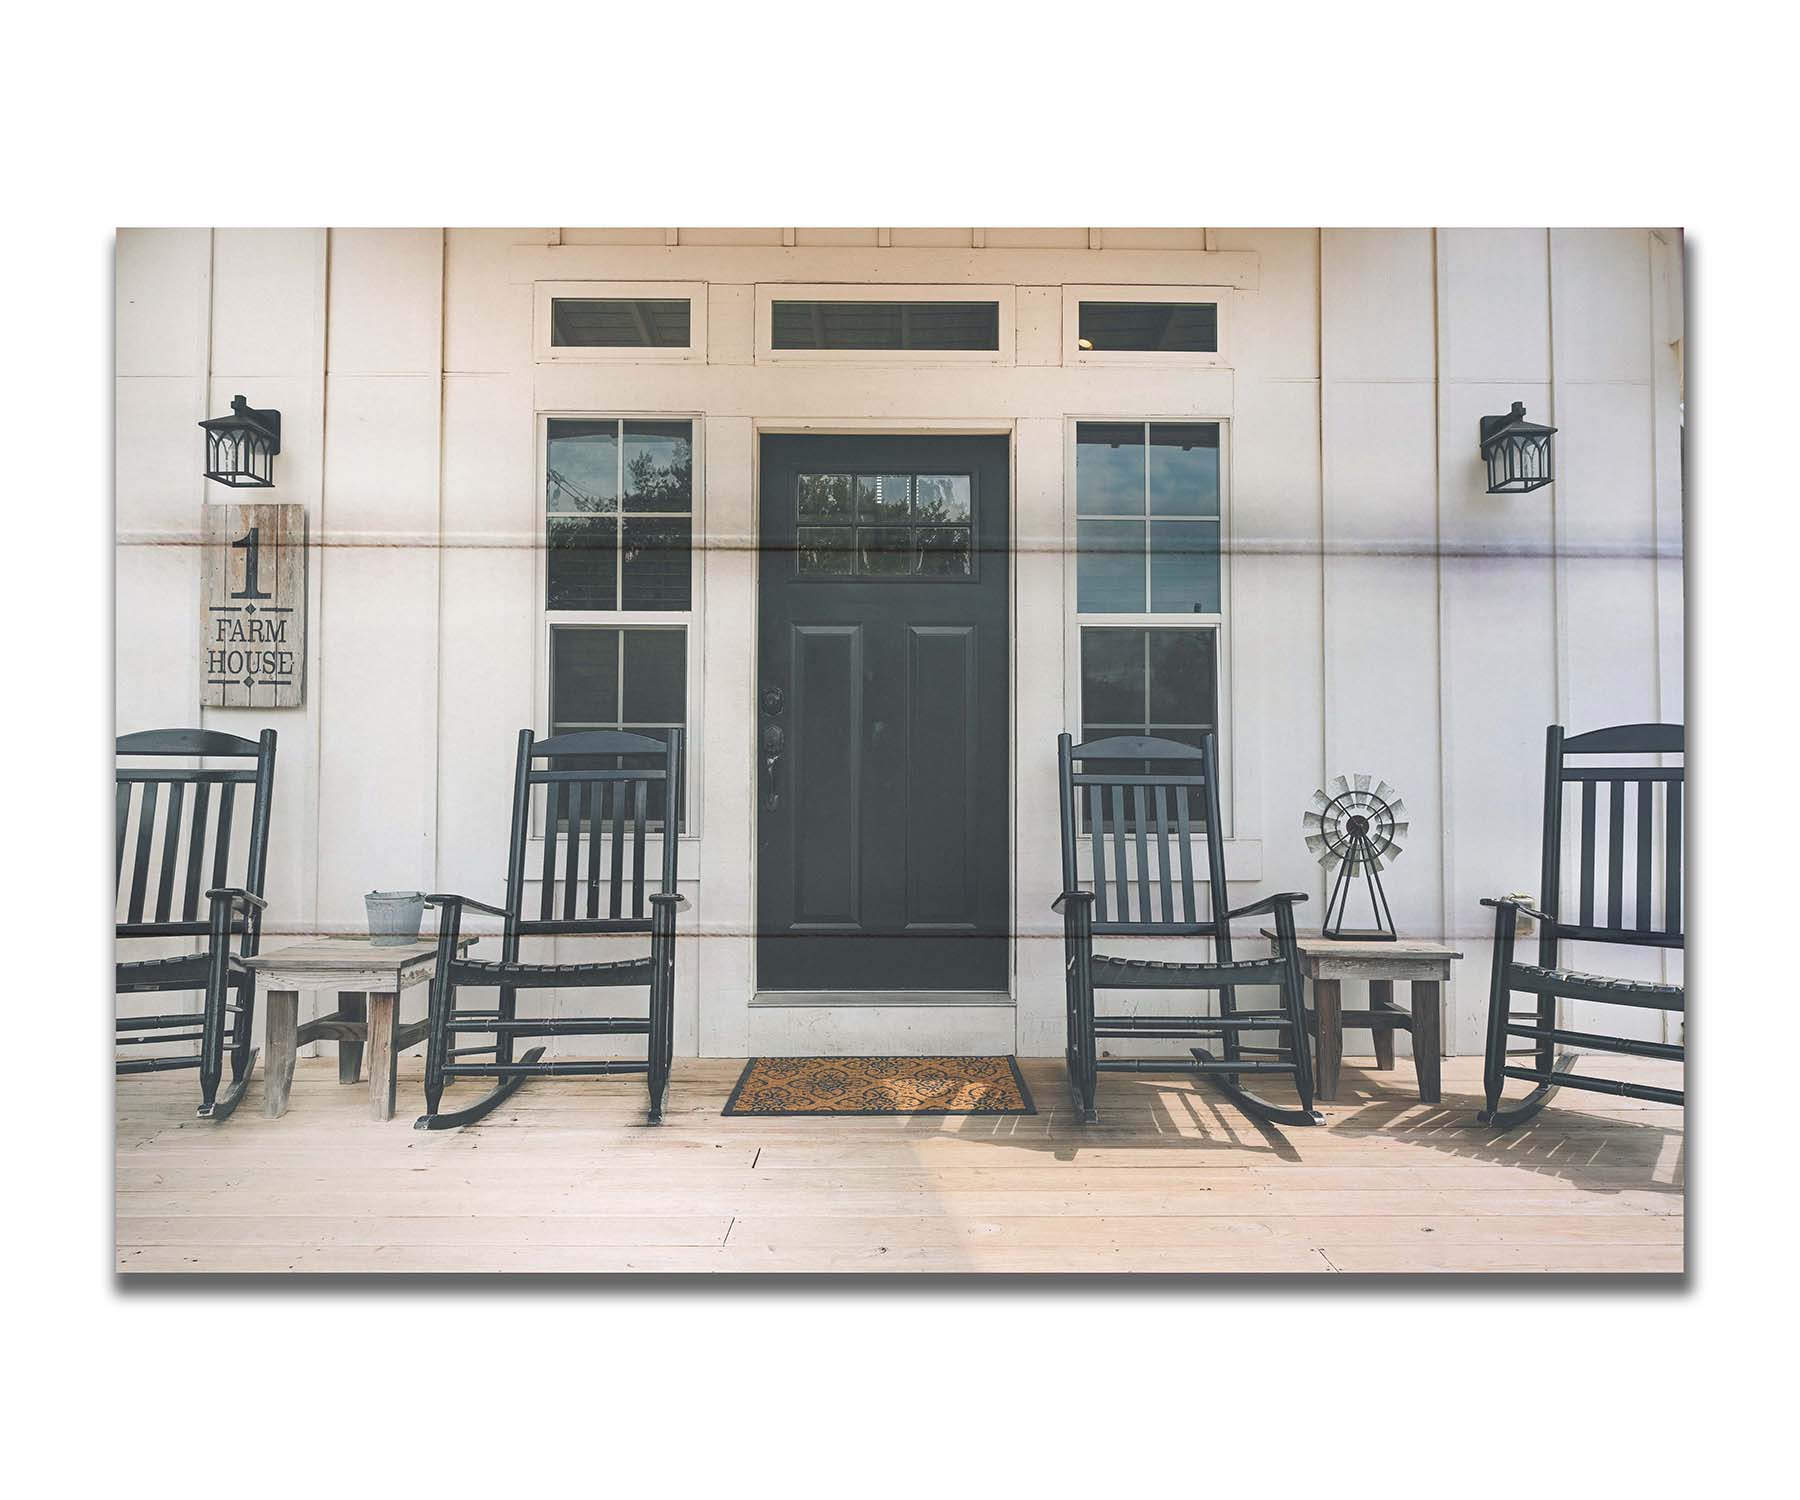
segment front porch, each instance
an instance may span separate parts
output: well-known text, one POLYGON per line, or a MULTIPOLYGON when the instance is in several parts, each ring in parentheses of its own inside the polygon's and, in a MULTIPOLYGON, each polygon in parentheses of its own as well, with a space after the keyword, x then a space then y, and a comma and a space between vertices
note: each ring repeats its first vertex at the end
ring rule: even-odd
MULTIPOLYGON (((721 1118, 741 1061, 678 1060, 664 1126, 646 1127, 640 1086, 538 1079, 477 1127, 434 1134, 408 1128, 422 1101, 418 1057, 401 1060, 398 1119, 370 1122, 364 1088, 340 1086, 334 1059, 301 1061, 285 1119, 264 1119, 261 1069, 238 1113, 222 1126, 194 1119, 191 1074, 120 1080, 116 1088, 117 1268, 131 1272, 638 1271, 1228 1272, 1682 1272, 1685 1116, 1679 1107, 1563 1091, 1532 1124, 1503 1136, 1477 1127, 1481 1058, 1445 1058, 1441 1104, 1417 1103, 1408 1069, 1378 1073, 1371 1058, 1347 1058, 1325 1130, 1259 1128, 1208 1088, 1177 1078, 1106 1076, 1100 1125, 1072 1121, 1061 1060, 1020 1060, 1040 1113, 1033 1117, 721 1118)), ((1680 1087, 1679 1064, 1606 1058, 1612 1076, 1680 1087)))

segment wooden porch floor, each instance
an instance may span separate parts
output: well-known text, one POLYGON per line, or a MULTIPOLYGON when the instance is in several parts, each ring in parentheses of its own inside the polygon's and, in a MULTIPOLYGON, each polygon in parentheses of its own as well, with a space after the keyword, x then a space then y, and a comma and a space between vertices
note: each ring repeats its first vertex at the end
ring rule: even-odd
MULTIPOLYGON (((117 1082, 117 1266, 124 1272, 1225 1272, 1229 1273, 1680 1272, 1683 1268, 1683 1112, 1675 1108, 1565 1091, 1532 1125, 1502 1137, 1473 1126, 1481 1060, 1445 1059, 1443 1103, 1420 1105, 1406 1059, 1390 1074, 1349 1059, 1325 1130, 1258 1128, 1202 1085, 1175 1078, 1104 1078, 1098 1127, 1071 1122, 1060 1061, 1021 1064, 1041 1112, 1036 1117, 723 1119, 719 1112, 741 1063, 678 1059, 666 1124, 644 1125, 644 1090, 638 1081, 536 1080, 478 1126, 439 1134, 410 1128, 423 1103, 418 1059, 405 1058, 396 1120, 371 1122, 364 1087, 340 1087, 334 1060, 301 1061, 286 1117, 265 1120, 260 1078, 223 1126, 195 1120, 192 1073, 117 1082)), ((1612 1073, 1680 1086, 1673 1064, 1606 1058, 1612 1073)))

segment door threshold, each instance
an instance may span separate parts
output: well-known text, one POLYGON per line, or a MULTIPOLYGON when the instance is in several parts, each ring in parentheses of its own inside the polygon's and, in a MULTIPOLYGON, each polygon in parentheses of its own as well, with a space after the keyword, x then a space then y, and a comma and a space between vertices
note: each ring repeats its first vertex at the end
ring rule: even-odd
POLYGON ((754 993, 749 1003, 754 1008, 821 1008, 968 1007, 1014 1008, 1014 1000, 1006 991, 940 991, 918 990, 868 991, 762 991, 754 993))

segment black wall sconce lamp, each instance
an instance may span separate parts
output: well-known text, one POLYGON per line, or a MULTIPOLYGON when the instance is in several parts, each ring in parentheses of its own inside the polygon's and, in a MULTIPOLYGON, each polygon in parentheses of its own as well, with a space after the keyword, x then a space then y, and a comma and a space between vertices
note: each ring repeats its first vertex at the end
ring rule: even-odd
POLYGON ((1524 403, 1514 402, 1508 415, 1483 416, 1480 423, 1480 446, 1488 471, 1487 493, 1524 493, 1549 484, 1553 478, 1553 457, 1551 440, 1557 428, 1526 421, 1524 403))
POLYGON ((207 478, 231 487, 272 487, 272 457, 280 451, 281 420, 279 410, 250 408, 241 394, 231 400, 232 415, 199 422, 206 434, 207 447, 205 473, 207 478))

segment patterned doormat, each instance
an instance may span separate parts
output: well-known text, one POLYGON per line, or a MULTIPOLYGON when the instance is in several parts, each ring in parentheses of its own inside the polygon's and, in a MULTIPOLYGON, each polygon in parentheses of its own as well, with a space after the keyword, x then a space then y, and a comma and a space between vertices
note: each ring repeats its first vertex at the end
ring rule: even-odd
POLYGON ((721 1112, 727 1116, 808 1115, 1034 1115, 1036 1110, 1015 1060, 1009 1056, 851 1057, 751 1058, 721 1112))

